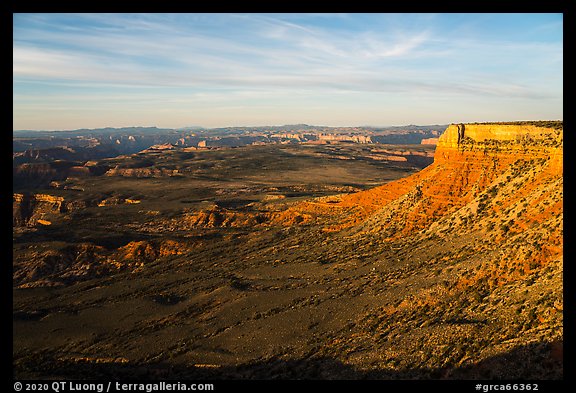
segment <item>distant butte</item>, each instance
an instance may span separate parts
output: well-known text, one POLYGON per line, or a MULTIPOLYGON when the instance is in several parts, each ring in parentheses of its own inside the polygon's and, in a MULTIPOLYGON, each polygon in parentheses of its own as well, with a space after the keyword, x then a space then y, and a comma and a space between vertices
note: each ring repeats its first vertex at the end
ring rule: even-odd
POLYGON ((19 379, 83 378, 218 379, 380 379, 563 380, 563 123, 558 121, 524 122, 450 124, 441 135, 427 134, 425 139, 438 137, 436 145, 389 145, 369 143, 273 144, 194 149, 161 145, 143 152, 85 162, 91 173, 77 170, 79 163, 64 165, 39 154, 16 156, 23 160, 36 157, 47 161, 17 164, 14 170, 22 181, 13 187, 13 276, 14 376, 19 379))

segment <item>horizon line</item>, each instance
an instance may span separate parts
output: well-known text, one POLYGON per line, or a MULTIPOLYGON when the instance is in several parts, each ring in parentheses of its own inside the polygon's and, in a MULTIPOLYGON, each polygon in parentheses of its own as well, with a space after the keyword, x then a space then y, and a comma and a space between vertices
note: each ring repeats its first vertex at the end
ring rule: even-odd
POLYGON ((154 128, 164 130, 175 130, 196 129, 213 130, 225 128, 251 128, 274 127, 291 127, 298 126, 313 127, 336 128, 379 128, 421 126, 446 126, 452 124, 496 123, 519 122, 550 121, 559 121, 563 122, 563 119, 539 119, 537 120, 510 120, 488 121, 455 121, 447 123, 436 123, 416 124, 412 123, 408 124, 384 125, 341 125, 331 126, 327 125, 299 123, 285 124, 242 125, 229 125, 213 127, 208 127, 196 125, 177 127, 162 127, 155 125, 110 126, 91 128, 59 129, 13 129, 12 132, 67 132, 84 130, 93 131, 107 129, 143 128, 154 128))

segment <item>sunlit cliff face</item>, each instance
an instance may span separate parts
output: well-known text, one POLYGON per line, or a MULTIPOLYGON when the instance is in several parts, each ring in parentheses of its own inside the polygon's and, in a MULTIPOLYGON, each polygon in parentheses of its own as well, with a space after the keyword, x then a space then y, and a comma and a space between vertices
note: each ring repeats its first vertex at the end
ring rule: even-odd
MULTIPOLYGON (((539 187, 548 187, 552 182, 562 189, 563 130, 533 126, 497 125, 472 125, 450 125, 439 139, 434 158, 434 163, 416 174, 370 190, 343 196, 336 200, 332 199, 324 203, 320 200, 302 205, 301 210, 321 216, 324 212, 341 216, 340 222, 326 227, 326 231, 334 231, 360 224, 374 215, 389 216, 379 227, 384 230, 393 228, 396 236, 409 234, 414 230, 424 229, 442 217, 449 215, 470 204, 469 208, 476 211, 478 203, 484 209, 498 188, 512 187, 513 182, 516 191, 489 208, 499 213, 526 196, 531 201, 522 203, 541 204, 541 200, 532 199, 539 187)), ((562 200, 558 190, 556 194, 545 193, 542 198, 555 198, 546 206, 556 206, 555 210, 544 209, 552 215, 561 212, 562 200)))

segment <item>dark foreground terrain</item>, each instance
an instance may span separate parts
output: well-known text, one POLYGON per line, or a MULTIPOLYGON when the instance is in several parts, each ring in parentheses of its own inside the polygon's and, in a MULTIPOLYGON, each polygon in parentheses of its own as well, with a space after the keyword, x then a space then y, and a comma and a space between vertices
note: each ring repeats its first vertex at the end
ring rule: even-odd
POLYGON ((14 184, 13 280, 14 374, 19 378, 100 378, 104 377, 262 379, 562 379, 562 257, 558 257, 557 233, 561 228, 561 181, 548 150, 530 162, 530 153, 508 160, 500 150, 491 157, 489 145, 458 148, 430 166, 433 146, 292 145, 250 146, 234 149, 153 151, 81 164, 104 169, 88 171, 75 170, 64 179, 52 180, 58 173, 47 171, 32 189, 25 179, 31 172, 21 171, 14 184))
POLYGON ((382 302, 370 287, 360 290, 370 296, 360 296, 359 289, 377 274, 370 250, 356 250, 352 259, 339 243, 339 236, 328 235, 312 223, 292 226, 305 220, 305 214, 284 218, 281 213, 298 201, 363 190, 412 174, 432 162, 434 146, 382 146, 328 145, 251 146, 238 148, 192 151, 154 151, 102 160, 88 165, 104 167, 107 174, 71 176, 54 181, 58 174, 48 173, 15 175, 15 191, 29 198, 15 207, 14 250, 14 355, 16 376, 29 378, 142 374, 148 376, 182 375, 236 377, 308 377, 300 370, 302 362, 318 362, 317 372, 308 370, 318 378, 337 378, 352 371, 331 358, 330 343, 353 327, 354 321, 382 302))

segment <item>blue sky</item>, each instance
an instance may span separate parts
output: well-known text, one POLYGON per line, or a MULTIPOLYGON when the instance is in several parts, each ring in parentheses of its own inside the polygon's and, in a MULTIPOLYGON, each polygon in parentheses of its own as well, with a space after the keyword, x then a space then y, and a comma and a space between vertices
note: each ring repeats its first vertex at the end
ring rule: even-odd
POLYGON ((42 130, 134 126, 180 127, 198 125, 206 127, 291 124, 300 123, 334 126, 441 124, 455 122, 563 119, 563 14, 521 14, 13 14, 13 128, 42 130))

